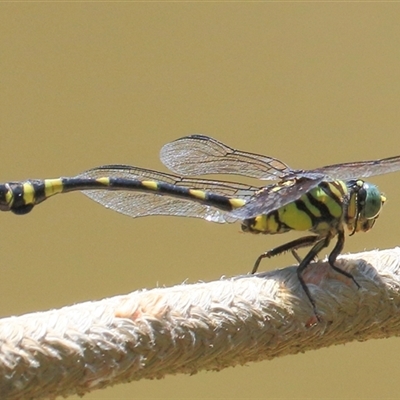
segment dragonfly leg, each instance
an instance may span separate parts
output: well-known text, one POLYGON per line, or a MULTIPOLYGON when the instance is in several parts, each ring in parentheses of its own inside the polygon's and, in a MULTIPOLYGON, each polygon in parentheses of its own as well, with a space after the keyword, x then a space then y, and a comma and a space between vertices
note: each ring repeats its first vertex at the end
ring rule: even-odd
POLYGON ((339 267, 335 266, 335 262, 337 258, 340 254, 343 249, 344 245, 344 232, 343 230, 339 230, 338 235, 338 239, 336 244, 329 256, 328 259, 330 266, 337 272, 351 279, 356 285, 359 289, 361 287, 359 283, 356 281, 352 274, 339 268, 339 267))
POLYGON ((292 249, 291 252, 293 256, 299 264, 301 263, 302 259, 298 254, 295 249, 292 249))
POLYGON ((315 302, 303 278, 302 274, 309 264, 317 255, 321 250, 329 245, 331 237, 327 235, 327 237, 320 240, 315 244, 299 265, 297 269, 297 275, 300 283, 312 306, 315 315, 320 322, 320 317, 317 311, 315 302))
POLYGON ((318 238, 317 236, 305 236, 282 245, 267 251, 261 254, 257 259, 253 267, 251 274, 255 274, 257 272, 260 262, 265 258, 270 258, 272 257, 288 251, 291 251, 293 255, 300 264, 302 261, 295 251, 298 248, 310 246, 315 243, 318 238))
MULTIPOLYGON (((297 249, 292 249, 291 252, 293 256, 299 264, 302 262, 302 259, 298 254, 296 250, 297 249)), ((314 259, 311 261, 316 262, 318 261, 318 255, 315 255, 314 259)))

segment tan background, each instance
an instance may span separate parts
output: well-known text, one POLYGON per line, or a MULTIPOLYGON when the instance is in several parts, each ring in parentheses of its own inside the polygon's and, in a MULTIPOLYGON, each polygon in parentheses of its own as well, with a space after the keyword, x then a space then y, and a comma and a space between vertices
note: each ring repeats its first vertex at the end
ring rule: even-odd
MULTIPOLYGON (((332 163, 400 155, 400 4, 367 3, 122 3, 16 4, 1 4, 0 23, 1 181, 71 176, 91 167, 108 163, 126 163, 164 170, 157 156, 162 144, 189 133, 207 133, 233 146, 281 158, 295 168, 310 168, 332 163)), ((264 237, 238 234, 239 225, 221 226, 200 220, 156 217, 134 220, 105 209, 77 193, 51 199, 24 217, 1 213, 0 316, 6 316, 53 308, 156 286, 215 279, 247 272, 260 252, 292 237, 264 237)), ((89 394, 86 399, 165 398, 378 398, 399 398, 399 339, 350 344, 218 372, 202 372, 194 376, 170 376, 162 380, 134 382, 89 394)), ((390 199, 373 232, 347 239, 346 251, 392 247, 399 244, 399 231, 400 173, 373 179, 390 199)), ((288 265, 293 259, 283 258, 263 263, 263 268, 288 265)))

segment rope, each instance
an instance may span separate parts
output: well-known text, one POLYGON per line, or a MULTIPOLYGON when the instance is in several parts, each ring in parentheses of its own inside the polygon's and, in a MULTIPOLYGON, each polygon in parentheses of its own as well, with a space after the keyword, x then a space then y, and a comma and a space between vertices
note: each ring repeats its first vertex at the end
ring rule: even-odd
POLYGON ((322 320, 318 322, 296 276, 296 268, 292 267, 255 275, 245 275, 207 283, 185 284, 172 287, 143 290, 94 302, 87 302, 59 309, 0 319, 0 399, 35 399, 86 393, 93 390, 133 380, 161 378, 169 374, 193 374, 201 370, 220 370, 227 367, 297 353, 341 343, 400 335, 400 274, 399 270, 400 248, 342 256, 337 262, 339 267, 353 274, 361 290, 349 279, 337 273, 324 262, 312 263, 307 269, 304 276, 322 320))

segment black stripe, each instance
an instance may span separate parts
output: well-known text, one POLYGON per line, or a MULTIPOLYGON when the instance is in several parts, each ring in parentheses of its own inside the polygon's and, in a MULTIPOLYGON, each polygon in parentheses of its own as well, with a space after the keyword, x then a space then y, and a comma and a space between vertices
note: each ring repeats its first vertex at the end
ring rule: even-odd
POLYGON ((11 183, 9 184, 13 194, 13 199, 11 203, 10 204, 10 208, 12 208, 12 209, 21 207, 25 206, 23 195, 24 194, 23 187, 22 183, 14 182, 16 183, 11 183))
POLYGON ((29 182, 32 184, 34 191, 34 204, 40 203, 46 199, 45 190, 45 182, 42 180, 37 180, 33 181, 33 180, 29 182))
POLYGON ((343 202, 342 203, 342 198, 338 198, 335 193, 331 191, 330 185, 332 185, 341 192, 344 197, 344 193, 341 186, 337 183, 336 182, 332 182, 326 183, 328 182, 322 182, 319 186, 327 195, 339 205, 342 206, 343 202))
POLYGON ((279 214, 278 210, 276 210, 268 214, 268 218, 271 217, 273 218, 275 223, 276 223, 278 227, 277 232, 279 232, 283 229, 281 228, 288 229, 293 229, 289 227, 279 219, 279 214))
MULTIPOLYGON (((303 200, 298 199, 298 200, 295 201, 296 208, 300 211, 304 212, 307 216, 308 215, 310 219, 312 224, 311 226, 315 226, 315 225, 317 222, 317 217, 310 211, 306 205, 303 200)), ((306 194, 308 198, 309 193, 306 193, 306 194)))
POLYGON ((331 213, 330 212, 328 207, 323 203, 311 195, 311 193, 306 193, 307 198, 311 205, 318 209, 321 215, 321 217, 313 216, 313 222, 317 222, 317 219, 320 218, 325 219, 329 218, 333 218, 331 213))
POLYGON ((232 200, 228 197, 220 195, 210 192, 205 192, 206 194, 206 201, 204 201, 204 204, 208 204, 212 206, 216 207, 224 211, 232 211, 234 208, 231 203, 230 200, 232 200))

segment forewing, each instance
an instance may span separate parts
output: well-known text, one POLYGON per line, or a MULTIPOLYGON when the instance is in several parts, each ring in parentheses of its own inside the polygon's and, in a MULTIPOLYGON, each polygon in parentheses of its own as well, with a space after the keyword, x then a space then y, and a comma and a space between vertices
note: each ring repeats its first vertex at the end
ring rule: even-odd
POLYGON ((311 190, 324 180, 322 175, 318 178, 313 179, 303 178, 296 178, 291 181, 287 181, 282 185, 270 185, 262 189, 257 193, 243 206, 229 213, 227 218, 231 217, 242 220, 252 218, 262 214, 268 214, 298 199, 305 193, 311 190))
POLYGON ((282 178, 292 171, 286 164, 279 160, 271 157, 236 150, 222 143, 215 139, 201 135, 191 135, 176 140, 163 146, 160 153, 160 157, 165 166, 174 172, 183 175, 231 174, 251 177, 263 180, 276 180, 282 178))
POLYGON ((325 175, 325 180, 330 181, 338 179, 341 180, 347 180, 361 178, 366 178, 372 176, 380 175, 392 172, 400 171, 400 155, 379 160, 363 161, 337 164, 315 169, 309 172, 316 173, 325 175))
MULTIPOLYGON (((105 185, 102 190, 94 190, 82 191, 85 195, 106 207, 134 218, 153 215, 166 215, 192 217, 200 218, 219 223, 226 223, 226 212, 208 205, 204 205, 188 199, 182 199, 166 195, 161 195, 156 192, 141 192, 137 190, 108 190, 105 185)), ((126 165, 106 165, 86 171, 76 177, 89 178, 113 177, 137 180, 152 180, 169 184, 208 191, 226 196, 248 200, 258 188, 242 184, 222 181, 216 181, 201 179, 182 178, 178 176, 126 165)), ((235 221, 230 217, 229 222, 235 221)))

